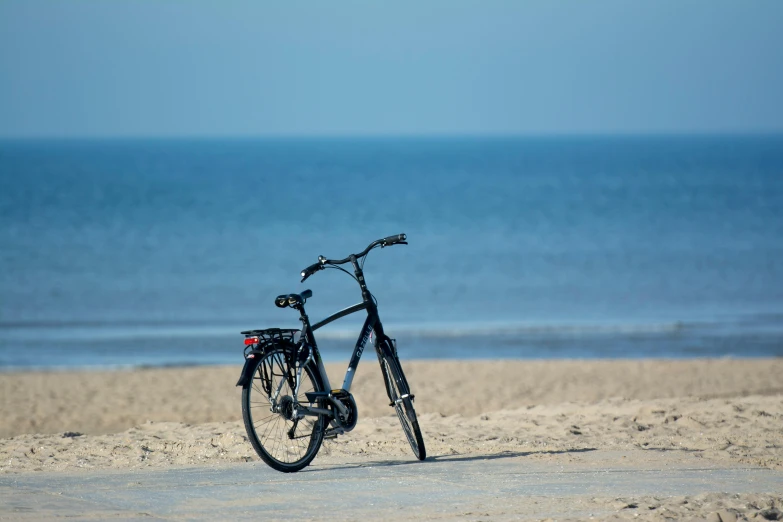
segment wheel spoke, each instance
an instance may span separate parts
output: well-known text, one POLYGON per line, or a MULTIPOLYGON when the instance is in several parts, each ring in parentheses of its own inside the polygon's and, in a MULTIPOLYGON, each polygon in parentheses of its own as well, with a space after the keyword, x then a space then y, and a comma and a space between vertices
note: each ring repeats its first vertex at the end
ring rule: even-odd
MULTIPOLYGON (((320 415, 315 422, 310 417, 302 417, 295 424, 291 417, 292 411, 296 404, 290 376, 295 374, 293 367, 289 372, 288 365, 290 358, 281 350, 273 350, 264 355, 258 363, 256 371, 252 375, 251 381, 243 390, 243 415, 249 438, 255 449, 266 463, 281 471, 295 471, 308 464, 314 457, 320 447, 324 431, 323 424, 327 421, 320 415), (271 397, 266 393, 267 388, 275 398, 277 413, 271 411, 271 397), (289 431, 293 437, 289 439, 289 431)), ((316 368, 312 365, 305 368, 301 375, 300 392, 296 399, 304 404, 308 404, 305 393, 321 391, 316 368)))

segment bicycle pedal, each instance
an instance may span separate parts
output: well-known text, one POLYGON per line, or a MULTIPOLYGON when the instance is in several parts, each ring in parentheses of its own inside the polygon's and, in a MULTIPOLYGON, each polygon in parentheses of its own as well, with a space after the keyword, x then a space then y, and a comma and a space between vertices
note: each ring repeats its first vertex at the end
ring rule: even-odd
POLYGON ((334 389, 332 390, 331 391, 331 395, 336 398, 340 399, 349 397, 351 394, 347 391, 344 389, 334 389))
POLYGON ((324 439, 336 439, 338 435, 341 435, 345 433, 344 429, 339 427, 335 427, 327 430, 324 435, 324 439))

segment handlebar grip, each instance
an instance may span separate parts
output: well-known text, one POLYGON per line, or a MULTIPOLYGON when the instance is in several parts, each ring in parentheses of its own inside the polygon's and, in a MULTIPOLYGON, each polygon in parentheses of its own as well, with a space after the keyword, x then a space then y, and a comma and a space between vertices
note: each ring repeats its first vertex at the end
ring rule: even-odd
POLYGON ((314 273, 323 268, 323 265, 319 262, 317 262, 311 265, 304 269, 301 273, 302 278, 301 282, 303 282, 314 273))
POLYGON ((382 247, 390 246, 396 244, 402 243, 403 244, 407 244, 406 241, 407 237, 405 233, 401 233, 401 234, 390 236, 381 240, 382 247))

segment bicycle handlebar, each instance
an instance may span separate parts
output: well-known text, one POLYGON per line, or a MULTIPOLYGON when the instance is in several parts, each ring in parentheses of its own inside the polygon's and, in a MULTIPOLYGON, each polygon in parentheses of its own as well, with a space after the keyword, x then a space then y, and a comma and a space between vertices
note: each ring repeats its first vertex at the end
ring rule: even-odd
POLYGON ((301 271, 302 281, 303 282, 316 272, 323 269, 325 265, 329 264, 334 265, 344 264, 350 261, 352 257, 357 258, 363 258, 373 248, 379 245, 382 247, 391 246, 397 244, 407 244, 407 238, 406 234, 402 233, 374 241, 360 253, 349 256, 341 260, 330 260, 319 255, 319 261, 301 271))
POLYGON ((403 244, 407 244, 405 241, 407 238, 406 234, 402 233, 401 234, 390 236, 381 240, 380 239, 382 247, 389 246, 396 244, 402 243, 403 244))
POLYGON ((301 282, 303 282, 314 273, 324 268, 320 261, 311 265, 304 269, 301 273, 302 278, 301 282))

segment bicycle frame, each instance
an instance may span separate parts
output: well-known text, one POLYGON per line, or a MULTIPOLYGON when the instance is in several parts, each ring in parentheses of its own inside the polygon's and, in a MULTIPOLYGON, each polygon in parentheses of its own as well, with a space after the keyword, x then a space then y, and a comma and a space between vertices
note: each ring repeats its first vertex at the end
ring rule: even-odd
POLYGON ((367 316, 358 337, 348 365, 341 389, 349 392, 357 368, 370 336, 374 334, 374 345, 379 351, 380 340, 385 338, 381 321, 374 303, 359 303, 342 310, 324 319, 318 323, 310 327, 310 332, 306 334, 306 341, 315 355, 315 360, 324 384, 327 389, 331 389, 330 383, 323 366, 319 351, 312 332, 338 319, 362 310, 367 310, 367 316))
MULTIPOLYGON (((362 290, 363 302, 348 307, 333 314, 311 326, 303 305, 300 309, 300 319, 303 323, 302 334, 303 344, 307 344, 310 349, 310 355, 314 358, 323 383, 326 390, 332 390, 313 332, 318 329, 338 319, 363 310, 367 310, 367 316, 358 337, 348 365, 341 389, 346 392, 350 392, 351 385, 360 360, 371 334, 374 334, 374 345, 380 362, 382 356, 391 354, 381 353, 388 349, 387 338, 384 332, 382 323, 379 316, 377 306, 373 300, 366 286, 362 270, 355 257, 351 255, 351 260, 358 281, 362 290)), ((388 394, 388 383, 385 382, 388 394)))

